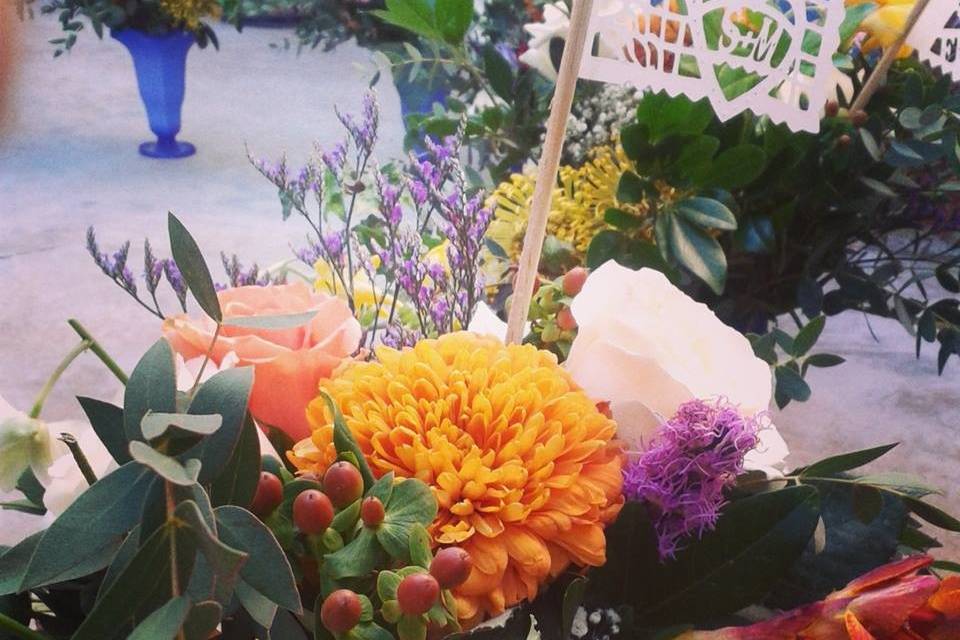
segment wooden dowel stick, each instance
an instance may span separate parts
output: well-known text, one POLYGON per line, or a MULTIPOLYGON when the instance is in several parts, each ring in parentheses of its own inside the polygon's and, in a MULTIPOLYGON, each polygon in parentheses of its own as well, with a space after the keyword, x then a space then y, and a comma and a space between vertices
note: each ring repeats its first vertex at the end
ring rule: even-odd
POLYGON ((537 175, 534 194, 528 220, 508 318, 507 343, 518 343, 522 339, 543 246, 553 190, 555 186, 566 128, 584 50, 589 20, 594 0, 573 0, 569 30, 565 44, 546 130, 546 135, 537 175))
POLYGON ((876 91, 885 83, 888 70, 896 59, 901 48, 929 2, 929 0, 917 0, 906 18, 903 30, 897 38, 884 52, 879 62, 873 70, 859 93, 850 108, 851 113, 864 109, 876 91))

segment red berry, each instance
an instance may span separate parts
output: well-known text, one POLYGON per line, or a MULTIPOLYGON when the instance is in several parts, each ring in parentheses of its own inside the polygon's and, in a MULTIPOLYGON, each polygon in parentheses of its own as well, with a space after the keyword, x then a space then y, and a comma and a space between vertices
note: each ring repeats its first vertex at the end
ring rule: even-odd
POLYGON ((577 295, 582 289, 587 278, 588 274, 587 270, 581 267, 575 267, 564 275, 562 283, 562 288, 565 295, 572 297, 577 295))
POLYGON ((344 633, 354 628, 360 620, 362 609, 360 600, 356 593, 348 589, 340 589, 330 594, 324 601, 321 607, 321 620, 325 628, 333 633, 344 633))
POLYGON ((417 573, 405 577, 398 586, 397 593, 398 604, 402 612, 409 615, 420 615, 429 611, 438 600, 440 593, 440 586, 436 579, 428 573, 417 573))
POLYGON ((839 103, 835 100, 828 100, 825 105, 825 115, 828 117, 836 117, 839 113, 840 108, 839 103))
POLYGON ((385 515, 385 511, 384 506, 380 499, 374 496, 371 496, 364 499, 361 504, 361 518, 364 524, 369 527, 377 527, 383 522, 385 515))
POLYGON ((330 466, 324 475, 323 484, 324 491, 337 509, 342 509, 359 499, 363 493, 363 479, 357 467, 346 461, 339 461, 330 466))
POLYGON ((460 547, 448 547, 438 551, 430 566, 430 573, 437 581, 442 589, 452 589, 464 583, 468 578, 472 569, 472 559, 469 553, 460 547))
POLYGON ((309 489, 298 494, 293 503, 293 521, 297 528, 305 534, 319 534, 325 532, 332 522, 334 517, 334 508, 329 498, 319 490, 309 489))
POLYGON ((281 504, 283 496, 283 486, 281 480, 275 475, 269 472, 263 471, 261 473, 254 497, 251 504, 251 511, 261 518, 267 517, 281 504))
POLYGON ((557 326, 564 331, 570 331, 576 329, 578 325, 569 307, 563 307, 557 314, 557 326))

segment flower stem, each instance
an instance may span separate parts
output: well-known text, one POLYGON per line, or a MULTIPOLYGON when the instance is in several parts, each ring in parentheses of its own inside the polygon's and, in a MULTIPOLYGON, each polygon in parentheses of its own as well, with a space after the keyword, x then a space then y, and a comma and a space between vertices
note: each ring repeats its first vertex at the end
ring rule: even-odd
POLYGON ((221 332, 222 324, 218 322, 212 339, 209 347, 204 356, 201 366, 188 395, 192 398, 198 387, 202 378, 205 369, 212 355, 213 350, 221 332))
POLYGON ((67 433, 61 433, 59 438, 68 448, 82 474, 89 485, 93 485, 97 481, 97 477, 74 435, 67 433))
POLYGON ((0 628, 10 632, 16 637, 26 640, 49 640, 47 637, 31 629, 26 626, 2 613, 0 613, 0 628))
POLYGON ((128 376, 107 353, 95 338, 75 319, 71 319, 67 322, 73 330, 83 339, 90 342, 89 350, 99 358, 104 364, 125 387, 128 381, 128 376))
POLYGON ((38 395, 29 413, 29 417, 36 419, 40 416, 44 403, 59 379, 72 362, 82 353, 92 346, 91 342, 87 340, 83 340, 74 347, 63 359, 53 372, 44 385, 38 395))

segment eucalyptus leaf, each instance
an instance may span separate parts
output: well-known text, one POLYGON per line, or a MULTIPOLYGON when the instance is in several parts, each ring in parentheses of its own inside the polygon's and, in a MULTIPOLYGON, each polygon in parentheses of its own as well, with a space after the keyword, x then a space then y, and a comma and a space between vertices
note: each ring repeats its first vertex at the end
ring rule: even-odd
POLYGON ((240 580, 236 586, 235 592, 241 604, 254 621, 263 628, 269 629, 272 625, 278 608, 276 603, 273 602, 244 581, 240 580))
POLYGON ((201 435, 210 435, 220 428, 223 417, 217 414, 203 415, 194 415, 178 413, 148 412, 141 421, 141 430, 145 439, 150 440, 157 438, 164 434, 170 426, 201 435))
POLYGON ((318 310, 312 310, 303 313, 274 315, 246 316, 239 316, 226 318, 222 325, 249 329, 272 330, 286 330, 306 325, 316 317, 318 310))
POLYGON ((260 443, 255 422, 248 414, 245 418, 239 440, 228 462, 210 485, 210 499, 214 506, 231 504, 247 508, 255 495, 261 469, 261 456, 260 443))
POLYGON ((179 596, 169 601, 144 619, 127 638, 127 640, 171 640, 176 637, 187 617, 191 604, 188 598, 184 596, 179 596))
POLYGON ((131 460, 128 449, 128 442, 124 426, 124 414, 123 409, 110 403, 87 397, 78 396, 77 399, 96 434, 114 460, 121 465, 131 460))
POLYGON ((152 471, 136 462, 130 462, 100 479, 80 495, 47 529, 37 545, 21 584, 23 590, 88 575, 106 567, 128 532, 135 527, 139 519, 143 499, 152 480, 156 477, 152 471), (64 553, 64 549, 70 549, 72 553, 64 553))
POLYGON ((198 457, 202 464, 199 481, 204 485, 217 478, 231 459, 241 437, 247 415, 247 408, 253 381, 253 369, 249 367, 238 367, 218 372, 199 387, 187 412, 192 415, 202 415, 219 414, 222 418, 222 426, 211 435, 205 438, 182 457, 198 457))
POLYGON ((172 213, 168 213, 168 229, 173 258, 186 284, 205 313, 217 322, 221 322, 223 318, 215 287, 208 268, 197 243, 178 218, 172 213))
MULTIPOLYGON (((185 466, 176 460, 157 451, 145 443, 138 441, 134 441, 129 444, 130 453, 134 460, 151 469, 166 480, 181 486, 191 486, 197 481, 196 475, 192 475, 185 466)), ((195 471, 200 471, 198 466, 195 471)))
POLYGON ((126 441, 144 440, 140 425, 147 412, 176 413, 176 374, 172 349, 165 339, 159 339, 140 360, 131 374, 125 389, 123 418, 126 441))
POLYGON ((251 513, 239 507, 227 505, 214 509, 218 527, 219 538, 224 544, 248 554, 249 558, 241 570, 241 576, 248 585, 279 606, 298 614, 302 612, 300 600, 292 570, 286 555, 269 529, 251 513))

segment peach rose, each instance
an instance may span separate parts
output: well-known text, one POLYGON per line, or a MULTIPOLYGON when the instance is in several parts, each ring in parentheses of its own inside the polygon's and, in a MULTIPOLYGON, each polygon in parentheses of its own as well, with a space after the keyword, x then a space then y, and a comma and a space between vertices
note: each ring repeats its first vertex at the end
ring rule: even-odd
MULTIPOLYGON (((218 295, 225 322, 240 317, 289 315, 313 311, 318 312, 308 323, 292 328, 270 330, 224 325, 212 353, 212 360, 218 365, 231 352, 236 354, 239 366, 252 365, 256 369, 250 402, 250 411, 260 423, 281 429, 296 441, 308 437, 310 432, 305 412, 307 404, 318 395, 319 380, 330 376, 335 368, 358 349, 362 329, 343 300, 321 293, 314 293, 306 283, 296 282, 288 285, 246 286, 223 290, 218 295)), ((196 319, 181 315, 164 320, 163 333, 176 352, 188 360, 202 355, 208 350, 215 331, 215 323, 209 318, 196 319)))

